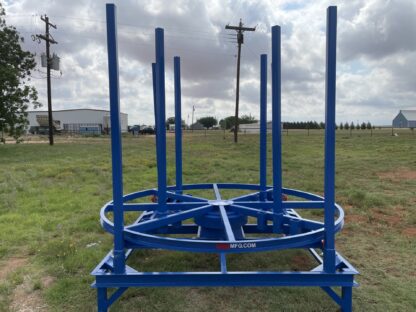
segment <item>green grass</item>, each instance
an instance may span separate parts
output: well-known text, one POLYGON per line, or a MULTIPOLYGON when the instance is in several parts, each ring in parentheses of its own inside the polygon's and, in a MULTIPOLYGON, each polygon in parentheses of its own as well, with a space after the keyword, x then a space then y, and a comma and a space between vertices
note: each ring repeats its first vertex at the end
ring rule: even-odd
MULTIPOLYGON (((44 144, 0 145, 0 264, 7 267, 15 258, 25 259, 25 265, 5 270, 0 285, 0 312, 16 306, 16 292, 24 286, 28 298, 35 296, 51 311, 94 311, 96 304, 95 291, 89 287, 93 280, 89 273, 112 247, 111 236, 102 230, 99 223, 99 208, 112 197, 109 140, 92 137, 50 147, 44 144)), ((337 200, 346 210, 346 226, 337 237, 337 248, 362 274, 356 278, 360 285, 353 293, 355 311, 416 311, 415 273, 416 245, 415 241, 416 215, 414 210, 416 205, 416 136, 409 134, 394 136, 354 132, 352 138, 346 131, 337 133, 337 200), (402 172, 406 173, 404 179, 399 178, 402 172)), ((334 311, 338 308, 319 288, 142 288, 128 290, 114 306, 113 311, 334 311)), ((222 133, 212 134, 206 136, 202 133, 187 134, 184 138, 184 183, 225 182, 258 183, 258 135, 240 135, 239 145, 233 144, 230 133, 224 141, 222 133)), ((323 194, 323 137, 320 132, 291 132, 283 137, 283 186, 323 194)), ((156 187, 156 166, 154 137, 124 138, 124 193, 156 187)), ((218 270, 218 259, 215 255, 146 250, 136 252, 128 262, 144 270, 218 270)), ((229 269, 254 269, 299 270, 312 268, 314 263, 305 251, 297 250, 244 255, 230 255, 229 269)), ((174 139, 168 135, 168 183, 174 184, 174 139)), ((271 183, 271 147, 269 143, 268 182, 271 183)))

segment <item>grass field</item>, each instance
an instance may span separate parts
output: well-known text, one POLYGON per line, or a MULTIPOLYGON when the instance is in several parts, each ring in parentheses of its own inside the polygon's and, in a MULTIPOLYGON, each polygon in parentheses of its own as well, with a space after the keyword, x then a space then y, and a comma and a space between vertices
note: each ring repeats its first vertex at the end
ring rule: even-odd
MULTIPOLYGON (((111 171, 108 139, 102 138, 75 139, 70 143, 59 143, 52 147, 45 144, 0 145, 0 311, 94 311, 96 307, 96 292, 89 287, 93 280, 89 273, 112 247, 111 236, 102 230, 99 223, 99 208, 111 198, 111 171)), ((337 238, 337 248, 362 274, 356 278, 361 286, 353 291, 353 302, 355 311, 416 311, 416 135, 362 135, 337 132, 337 201, 345 208, 347 224, 337 238)), ((113 311, 337 311, 337 306, 318 288, 142 288, 128 290, 113 307, 113 311)), ((258 135, 241 135, 239 145, 233 145, 230 133, 224 141, 222 133, 205 135, 195 133, 184 136, 184 183, 215 182, 258 183, 258 135)), ((284 186, 323 194, 323 136, 318 133, 308 136, 304 133, 291 133, 283 138, 283 174, 284 186)), ((124 193, 156 186, 156 167, 154 137, 124 138, 124 193)), ((139 251, 128 261, 147 270, 194 270, 217 269, 217 256, 158 251, 139 251)), ((231 256, 229 262, 230 269, 309 269, 315 263, 306 252, 293 250, 257 254, 231 256)), ((168 183, 174 184, 174 138, 168 135, 168 183)), ((270 166, 271 148, 269 143, 268 182, 272 183, 270 166)))

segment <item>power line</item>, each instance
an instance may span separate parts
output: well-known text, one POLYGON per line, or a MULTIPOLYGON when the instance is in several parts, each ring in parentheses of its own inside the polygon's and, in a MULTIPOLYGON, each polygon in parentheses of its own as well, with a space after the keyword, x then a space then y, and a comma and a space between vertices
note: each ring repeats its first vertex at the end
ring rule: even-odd
MULTIPOLYGON (((212 37, 212 32, 207 31, 206 28, 200 28, 192 27, 193 31, 190 31, 188 26, 184 27, 176 26, 164 26, 165 30, 175 30, 175 29, 181 32, 196 33, 202 34, 209 35, 212 37)), ((95 23, 97 23, 105 25, 106 21, 97 19, 90 18, 86 18, 67 16, 58 15, 54 15, 52 16, 56 17, 81 21, 95 23)), ((152 29, 157 28, 147 24, 134 24, 122 22, 118 22, 118 26, 137 28, 144 29, 142 28, 152 29)))
MULTIPOLYGON (((175 31, 175 35, 182 36, 188 36, 184 33, 192 34, 196 34, 200 37, 213 40, 217 39, 219 37, 225 37, 226 33, 217 33, 217 36, 213 35, 212 36, 212 32, 208 32, 205 28, 200 28, 192 27, 193 30, 190 30, 189 27, 171 26, 165 26, 166 31, 173 30, 175 31)), ((53 17, 57 17, 61 18, 66 19, 81 21, 92 23, 105 25, 105 21, 97 19, 67 16, 59 15, 52 15, 53 17)), ((143 28, 151 30, 155 28, 147 24, 135 24, 119 22, 118 25, 122 27, 129 27, 143 29, 143 28)), ((25 16, 40 16, 37 14, 25 14, 25 16)), ((7 15, 12 17, 18 15, 7 15)), ((70 25, 73 27, 77 27, 78 26, 70 25)))

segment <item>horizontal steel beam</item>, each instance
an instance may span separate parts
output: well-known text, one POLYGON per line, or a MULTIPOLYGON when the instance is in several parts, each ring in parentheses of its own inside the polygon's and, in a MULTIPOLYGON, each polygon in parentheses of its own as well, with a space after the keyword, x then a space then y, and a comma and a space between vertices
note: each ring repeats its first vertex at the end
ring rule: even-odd
POLYGON ((346 286, 351 287, 355 286, 353 278, 354 274, 341 272, 330 274, 323 272, 313 272, 308 271, 304 272, 229 272, 225 273, 217 272, 150 272, 119 275, 109 275, 104 273, 96 275, 96 287, 184 287, 207 286, 301 286, 312 286, 327 287, 346 286))

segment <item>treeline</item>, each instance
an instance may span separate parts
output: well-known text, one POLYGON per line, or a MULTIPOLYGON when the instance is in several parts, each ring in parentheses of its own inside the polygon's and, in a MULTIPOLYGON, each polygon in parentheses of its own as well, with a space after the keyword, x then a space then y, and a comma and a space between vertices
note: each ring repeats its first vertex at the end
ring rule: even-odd
MULTIPOLYGON (((325 123, 323 122, 317 123, 319 122, 313 121, 308 121, 306 122, 283 122, 283 129, 325 129, 325 123)), ((369 122, 365 123, 365 122, 362 123, 357 125, 353 122, 349 123, 348 122, 342 123, 341 121, 340 125, 336 124, 336 129, 344 130, 353 129, 351 130, 358 129, 374 129, 374 126, 369 122)))
POLYGON ((325 124, 323 122, 319 123, 315 121, 310 121, 306 122, 282 122, 283 126, 283 129, 323 129, 325 128, 325 124))
MULTIPOLYGON (((340 123, 339 128, 340 129, 346 129, 346 130, 350 129, 354 130, 355 129, 359 129, 363 130, 368 129, 372 129, 376 128, 369 122, 365 123, 366 122, 363 122, 360 124, 355 125, 352 121, 351 123, 345 122, 347 123, 340 123)), ((338 130, 338 127, 337 128, 338 130)))
MULTIPOLYGON (((220 127, 223 129, 230 129, 234 127, 235 123, 235 117, 233 116, 229 116, 225 118, 220 120, 219 123, 220 127)), ((255 123, 259 120, 256 120, 253 116, 249 115, 244 115, 238 118, 238 123, 241 124, 246 124, 255 123)))

